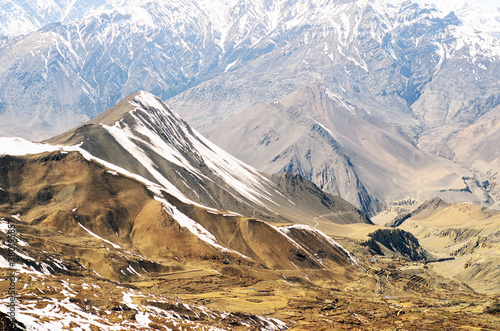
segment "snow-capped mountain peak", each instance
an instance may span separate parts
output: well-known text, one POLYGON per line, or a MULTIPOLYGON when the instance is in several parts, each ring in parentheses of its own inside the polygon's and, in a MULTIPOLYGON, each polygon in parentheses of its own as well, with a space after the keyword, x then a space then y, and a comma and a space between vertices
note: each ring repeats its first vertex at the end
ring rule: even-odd
MULTIPOLYGON (((142 91, 127 98, 114 107, 93 119, 88 123, 97 123, 103 127, 123 149, 133 156, 140 165, 146 169, 156 182, 176 193, 177 196, 185 198, 184 194, 162 173, 157 170, 156 164, 168 162, 188 172, 191 177, 197 181, 212 180, 218 178, 233 190, 252 202, 262 205, 262 199, 271 200, 271 194, 267 191, 270 181, 262 176, 254 169, 242 163, 207 140, 183 121, 177 114, 172 111, 157 97, 149 93, 142 91)), ((193 195, 196 187, 191 187, 193 195)))
POLYGON ((463 22, 463 25, 473 29, 474 32, 478 33, 483 32, 497 39, 500 39, 500 12, 491 9, 478 3, 474 0, 468 0, 454 1, 452 2, 443 0, 439 0, 434 2, 432 6, 438 9, 442 13, 454 12, 459 19, 463 22))

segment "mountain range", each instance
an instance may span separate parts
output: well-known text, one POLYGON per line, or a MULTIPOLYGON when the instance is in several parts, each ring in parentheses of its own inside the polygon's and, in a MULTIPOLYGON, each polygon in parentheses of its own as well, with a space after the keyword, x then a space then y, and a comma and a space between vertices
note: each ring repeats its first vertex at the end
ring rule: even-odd
POLYGON ((500 12, 484 8, 469 0, 421 5, 407 1, 396 5, 383 0, 144 0, 48 0, 24 1, 6 0, 0 3, 0 188, 0 309, 0 329, 150 330, 425 329, 497 329, 500 324, 499 271, 500 131, 500 12))
MULTIPOLYGON (((405 323, 419 328, 445 313, 453 317, 452 326, 464 326, 479 322, 488 327, 497 324, 495 295, 498 281, 496 262, 498 212, 474 205, 450 205, 437 197, 412 211, 412 204, 400 209, 396 230, 374 225, 363 213, 341 198, 322 192, 317 186, 298 175, 287 174, 271 175, 260 172, 223 151, 192 128, 158 98, 146 92, 136 92, 95 118, 44 143, 33 143, 20 138, 0 138, 0 230, 3 234, 0 250, 0 269, 11 273, 10 261, 14 256, 16 276, 14 284, 7 275, 0 285, 16 287, 16 320, 0 312, 0 322, 9 329, 28 330, 33 327, 51 329, 76 328, 100 330, 121 329, 238 329, 282 330, 301 325, 312 327, 334 325, 354 328, 369 308, 378 316, 364 322, 365 327, 393 327, 395 323, 392 310, 401 306, 398 301, 381 304, 381 298, 404 297, 406 306, 420 309, 405 311, 405 323), (436 301, 458 294, 460 298, 444 311, 436 311, 436 301), (462 311, 471 305, 477 307, 473 318, 462 311), (7 239, 14 229, 15 243, 7 239)), ((0 300, 6 307, 10 298, 4 296, 0 300)))
POLYGON ((147 90, 165 100, 189 123, 228 152, 257 168, 272 173, 290 171, 311 180, 320 188, 346 199, 370 215, 406 201, 422 202, 437 195, 451 202, 471 202, 496 208, 498 199, 498 157, 494 143, 500 98, 498 82, 500 45, 498 12, 485 10, 469 1, 449 5, 444 2, 424 6, 409 2, 395 5, 379 0, 339 1, 145 1, 108 0, 79 2, 63 1, 17 4, 8 0, 3 6, 0 81, 0 134, 40 140, 80 125, 136 90, 147 90), (280 131, 266 127, 266 122, 279 119, 284 121, 280 131), (286 131, 292 128, 301 128, 294 137, 286 131), (266 115, 248 118, 254 112, 266 115))
MULTIPOLYGON (((433 287, 439 288, 438 296, 460 291, 462 298, 453 308, 474 304, 481 308, 474 318, 489 326, 496 306, 487 294, 477 295, 467 284, 482 292, 494 292, 498 276, 495 267, 486 268, 475 254, 495 251, 497 212, 483 208, 478 214, 477 221, 490 217, 484 226, 477 224, 465 233, 481 233, 479 250, 470 236, 454 237, 456 222, 442 223, 440 232, 431 228, 413 225, 414 220, 436 214, 439 219, 447 219, 454 208, 459 214, 470 209, 451 207, 443 217, 438 213, 450 205, 440 200, 431 201, 405 217, 396 230, 374 225, 363 213, 341 198, 323 192, 311 182, 293 174, 270 175, 260 172, 223 151, 192 128, 158 98, 146 92, 139 92, 129 96, 95 118, 44 143, 33 143, 20 138, 0 138, 0 231, 7 235, 15 229, 15 244, 3 237, 0 249, 0 268, 8 273, 12 255, 15 260, 17 316, 13 321, 0 312, 0 321, 10 329, 27 330, 34 327, 51 329, 76 328, 103 330, 126 328, 150 330, 165 327, 173 329, 234 329, 284 330, 295 324, 295 309, 309 326, 324 325, 317 319, 327 311, 341 308, 337 318, 322 319, 325 323, 355 326, 350 309, 343 311, 338 291, 359 303, 354 309, 361 315, 368 308, 380 311, 379 294, 406 296, 409 302, 422 304, 421 294, 433 287), (425 264, 450 254, 460 256, 453 266, 472 265, 469 272, 458 274, 448 267, 429 269, 425 264), (444 254, 429 238, 429 232, 439 237, 448 235, 458 249, 444 254), (373 254, 389 257, 392 266, 369 266, 368 261, 373 254), (430 245, 424 249, 415 235, 430 245), (414 261, 411 269, 405 269, 405 261, 414 261), (441 274, 453 276, 452 280, 445 279, 441 274), (393 263, 404 263, 396 270, 393 263), (343 246, 356 251, 356 256, 343 246), (385 270, 392 270, 390 279, 385 270)), ((391 327, 394 323, 390 314, 373 320, 373 326, 391 327)), ((423 304, 429 311, 421 321, 433 318, 433 296, 423 304)), ((474 321, 461 316, 454 325, 465 325, 474 321)), ((0 285, 5 287, 8 277, 0 285)))

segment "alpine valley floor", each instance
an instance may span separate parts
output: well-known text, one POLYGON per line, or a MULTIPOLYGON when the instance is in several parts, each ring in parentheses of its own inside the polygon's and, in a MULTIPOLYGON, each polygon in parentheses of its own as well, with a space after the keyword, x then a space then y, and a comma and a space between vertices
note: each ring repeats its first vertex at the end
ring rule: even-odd
MULTIPOLYGON (((317 286, 308 281, 306 277, 315 273, 309 270, 291 271, 270 271, 231 265, 204 263, 161 265, 177 271, 150 273, 133 281, 118 283, 97 275, 92 271, 81 266, 75 269, 49 274, 34 271, 22 273, 17 283, 19 308, 18 320, 25 325, 9 326, 10 320, 2 313, 3 330, 26 330, 25 326, 34 326, 33 330, 264 330, 497 330, 500 322, 498 297, 477 294, 467 288, 436 275, 421 264, 408 266, 387 259, 374 265, 363 264, 367 270, 333 286, 317 286)), ((90 236, 88 242, 80 243, 97 250, 114 249, 90 236)), ((131 259, 138 258, 129 252, 122 252, 121 258, 131 259)), ((4 294, 10 284, 3 280, 0 285, 4 294)), ((29 241, 30 236, 20 236, 29 241)), ((4 275, 10 271, 2 269, 4 275)), ((6 304, 8 297, 1 300, 6 304)))

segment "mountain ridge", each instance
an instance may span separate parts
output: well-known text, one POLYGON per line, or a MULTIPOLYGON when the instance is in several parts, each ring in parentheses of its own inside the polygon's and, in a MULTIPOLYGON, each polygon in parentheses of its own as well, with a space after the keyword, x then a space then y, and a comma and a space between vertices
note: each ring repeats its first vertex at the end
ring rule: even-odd
MULTIPOLYGON (((227 208, 239 213, 255 214, 260 217, 272 219, 283 217, 313 225, 317 225, 307 213, 318 216, 331 213, 337 207, 344 211, 353 212, 354 218, 349 216, 351 221, 372 222, 343 200, 324 193, 316 187, 292 176, 279 177, 261 174, 225 152, 195 131, 157 97, 145 92, 137 92, 123 100, 91 121, 48 141, 53 144, 78 146, 99 158, 122 167, 129 171, 140 175, 175 192, 179 199, 186 201, 195 201, 214 208, 227 208), (280 186, 285 190, 292 187, 298 191, 298 198, 302 193, 306 202, 291 202, 280 190, 280 186), (302 210, 294 205, 300 203, 302 210)), ((320 228, 328 226, 328 221, 322 221, 320 228)))
POLYGON ((208 138, 237 157, 264 171, 275 173, 286 171, 298 173, 323 189, 345 198, 371 216, 375 214, 396 201, 409 197, 425 200, 437 195, 452 202, 473 201, 479 204, 491 204, 488 189, 474 182, 476 175, 465 166, 420 150, 415 144, 408 141, 408 137, 395 128, 378 114, 365 115, 359 107, 317 83, 311 83, 277 101, 258 104, 233 116, 205 131, 208 138))

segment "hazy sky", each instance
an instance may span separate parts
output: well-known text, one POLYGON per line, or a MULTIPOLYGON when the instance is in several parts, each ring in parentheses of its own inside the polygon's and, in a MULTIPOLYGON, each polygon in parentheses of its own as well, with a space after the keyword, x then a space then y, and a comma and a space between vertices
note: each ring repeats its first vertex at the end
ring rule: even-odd
MULTIPOLYGON (((488 6, 492 8, 500 8, 500 0, 474 0, 477 2, 485 6, 488 6)), ((432 0, 413 0, 411 1, 422 3, 431 3, 434 1, 432 0)), ((388 0, 396 3, 398 2, 402 2, 405 0, 388 0)), ((450 0, 448 1, 452 2, 455 0, 450 0)))

